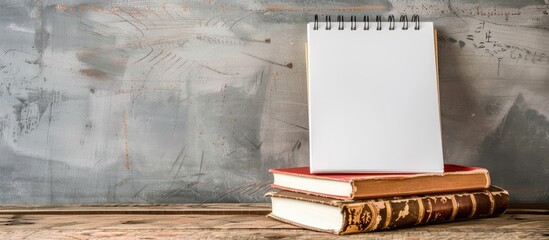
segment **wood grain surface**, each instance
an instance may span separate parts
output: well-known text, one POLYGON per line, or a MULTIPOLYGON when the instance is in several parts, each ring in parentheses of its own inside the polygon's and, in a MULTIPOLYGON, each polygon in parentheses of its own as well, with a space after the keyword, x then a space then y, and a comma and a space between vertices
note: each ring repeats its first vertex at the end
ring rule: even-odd
POLYGON ((134 238, 138 239, 157 238, 173 239, 184 238, 201 239, 205 238, 268 239, 324 239, 337 238, 360 239, 368 238, 383 239, 499 239, 541 239, 549 237, 549 216, 547 211, 543 214, 505 214, 497 217, 416 227, 397 230, 346 236, 338 236, 305 230, 267 218, 264 213, 270 210, 269 204, 246 204, 240 205, 214 204, 212 205, 135 206, 82 206, 41 208, 50 211, 49 214, 35 214, 32 208, 15 206, 2 208, 0 216, 0 239, 97 239, 106 238, 123 239, 134 238), (169 215, 170 209, 174 211, 183 210, 204 210, 193 213, 189 211, 169 215), (158 212, 138 212, 152 209, 164 209, 163 215, 158 212), (70 212, 79 209, 84 210, 79 215, 70 212), (87 211, 95 214, 82 214, 87 211), (111 211, 106 214, 105 210, 111 211))
POLYGON ((27 214, 35 215, 39 214, 50 215, 64 215, 87 214, 158 214, 171 215, 194 214, 247 214, 260 214, 264 215, 270 213, 272 206, 268 203, 253 203, 249 204, 243 203, 226 203, 222 204, 164 204, 162 205, 156 204, 135 205, 137 204, 127 205, 122 204, 110 205, 75 205, 53 206, 10 205, 0 205, 0 215, 27 214))

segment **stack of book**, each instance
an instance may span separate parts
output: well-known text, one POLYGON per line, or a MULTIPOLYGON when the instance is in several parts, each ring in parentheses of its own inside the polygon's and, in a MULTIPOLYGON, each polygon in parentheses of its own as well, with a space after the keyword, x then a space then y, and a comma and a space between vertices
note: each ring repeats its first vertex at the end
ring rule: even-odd
POLYGON ((272 199, 272 213, 268 216, 278 220, 309 229, 337 234, 346 234, 399 228, 417 225, 438 223, 492 216, 504 213, 507 208, 509 200, 508 192, 498 187, 491 186, 487 169, 446 164, 442 174, 395 174, 377 173, 355 174, 311 174, 308 167, 277 169, 269 170, 274 176, 273 190, 265 195, 272 199))

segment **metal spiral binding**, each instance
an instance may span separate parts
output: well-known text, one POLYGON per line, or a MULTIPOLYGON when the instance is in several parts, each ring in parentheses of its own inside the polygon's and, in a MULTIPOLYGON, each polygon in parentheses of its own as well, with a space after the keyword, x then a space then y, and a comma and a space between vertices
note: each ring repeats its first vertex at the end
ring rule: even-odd
MULTIPOLYGON (((408 30, 409 24, 407 15, 401 15, 399 20, 402 24, 402 30, 408 30)), ((338 30, 344 30, 345 26, 344 15, 337 15, 338 26, 338 30)), ((420 30, 420 21, 418 15, 414 15, 411 17, 411 21, 414 22, 414 30, 420 30)), ((357 30, 357 19, 355 15, 350 16, 350 20, 351 26, 350 30, 357 30)), ((388 18, 389 26, 389 30, 395 30, 395 18, 393 15, 389 15, 388 18)), ((370 23, 369 16, 364 15, 363 20, 364 25, 363 30, 370 30, 370 23)), ((326 14, 325 20, 326 18, 325 24, 326 22, 325 30, 331 30, 332 25, 331 20, 331 16, 326 14)), ((381 15, 376 15, 376 30, 382 30, 382 22, 381 24, 382 19, 381 15)), ((314 16, 314 21, 313 30, 319 30, 319 19, 318 14, 314 16)))
POLYGON ((400 18, 400 22, 402 22, 403 23, 402 30, 408 30, 408 20, 407 15, 401 15, 400 18))
POLYGON ((417 15, 413 15, 411 20, 414 22, 415 22, 415 26, 414 28, 415 30, 419 30, 420 29, 419 24, 420 26, 419 21, 419 16, 417 15))
POLYGON ((395 28, 395 19, 393 15, 389 15, 388 19, 389 25, 389 30, 394 30, 395 28))

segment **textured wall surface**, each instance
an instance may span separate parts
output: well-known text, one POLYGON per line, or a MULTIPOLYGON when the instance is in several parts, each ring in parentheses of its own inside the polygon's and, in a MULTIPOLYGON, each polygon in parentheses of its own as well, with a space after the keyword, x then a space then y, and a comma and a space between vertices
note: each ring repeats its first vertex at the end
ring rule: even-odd
POLYGON ((267 201, 262 196, 271 182, 268 168, 306 165, 308 160, 308 127, 304 44, 306 40, 305 22, 313 20, 313 14, 382 15, 419 14, 423 20, 434 21, 439 33, 439 62, 445 162, 489 167, 494 184, 507 188, 514 203, 549 203, 549 3, 542 1, 300 1, 279 0, 275 1, 175 1, 75 0, 0 0, 0 204, 134 203, 267 201))

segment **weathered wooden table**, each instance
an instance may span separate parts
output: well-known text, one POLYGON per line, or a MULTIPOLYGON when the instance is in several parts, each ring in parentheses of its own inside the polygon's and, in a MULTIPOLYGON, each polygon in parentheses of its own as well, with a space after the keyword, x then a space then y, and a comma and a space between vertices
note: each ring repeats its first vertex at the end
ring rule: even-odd
POLYGON ((183 204, 181 205, 126 205, 90 206, 38 207, 24 206, 0 206, 0 239, 22 239, 26 238, 57 239, 115 238, 122 239, 147 238, 190 239, 214 238, 293 239, 315 239, 338 238, 360 239, 369 238, 392 239, 468 239, 472 238, 487 239, 549 239, 549 209, 510 208, 506 214, 498 217, 417 227, 398 230, 343 236, 338 236, 306 230, 269 219, 265 215, 270 212, 270 204, 183 204))

